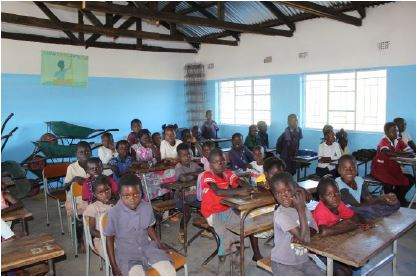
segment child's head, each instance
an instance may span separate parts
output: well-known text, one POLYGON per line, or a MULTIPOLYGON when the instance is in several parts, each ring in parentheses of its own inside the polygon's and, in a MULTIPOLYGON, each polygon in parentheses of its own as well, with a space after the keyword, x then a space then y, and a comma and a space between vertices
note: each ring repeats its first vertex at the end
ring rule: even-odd
POLYGON ((110 147, 114 142, 113 137, 111 133, 105 132, 107 133, 103 133, 101 136, 102 145, 107 148, 111 148, 110 147))
POLYGON ((340 194, 337 184, 333 178, 329 175, 325 175, 327 176, 322 177, 319 182, 317 188, 317 192, 319 196, 319 199, 329 208, 333 209, 337 209, 341 201, 340 194))
POLYGON ((95 199, 103 203, 103 204, 107 204, 110 201, 111 197, 111 187, 109 179, 109 177, 104 175, 98 175, 95 179, 92 184, 92 188, 94 196, 95 199))
POLYGON ((124 205, 126 205, 129 209, 134 210, 138 207, 141 201, 142 196, 141 181, 139 177, 138 177, 134 174, 125 174, 127 175, 123 175, 120 179, 120 197, 124 205))
POLYGON ((284 207, 288 208, 293 206, 293 198, 295 194, 297 185, 293 180, 291 175, 287 172, 283 172, 277 174, 272 177, 270 187, 272 193, 277 203, 284 207))
POLYGON ((146 147, 151 143, 150 139, 150 135, 148 130, 146 129, 141 129, 138 135, 140 144, 144 147, 146 147))
POLYGON ((257 124, 258 131, 261 132, 266 133, 267 131, 267 125, 265 121, 259 121, 257 124))
POLYGON ((405 131, 406 129, 407 124, 406 123, 405 119, 403 118, 397 117, 399 118, 395 118, 393 121, 397 126, 398 127, 398 131, 401 133, 405 131))
POLYGON ((165 128, 164 133, 164 139, 172 145, 176 144, 175 143, 176 136, 175 131, 173 126, 169 126, 165 128))
POLYGON ((152 140, 154 144, 158 147, 160 147, 161 141, 161 134, 158 132, 156 132, 152 134, 152 140))
POLYGON ((232 144, 234 149, 241 149, 243 146, 242 138, 242 134, 238 133, 234 133, 232 136, 232 144))
POLYGON ((298 126, 298 119, 296 114, 291 114, 289 115, 288 116, 287 120, 288 126, 292 129, 296 129, 298 126))
POLYGON ((206 119, 208 120, 212 120, 212 111, 211 110, 207 110, 206 113, 206 119))
POLYGON ((263 161, 264 156, 263 151, 263 150, 262 146, 255 146, 252 151, 255 159, 258 162, 263 161))
POLYGON ((183 129, 182 133, 181 134, 182 141, 185 143, 191 143, 192 137, 192 135, 190 129, 183 129))
POLYGON ((177 146, 178 159, 182 166, 189 166, 191 162, 191 157, 189 145, 186 143, 182 143, 177 146))
POLYGON ((348 143, 348 135, 346 131, 342 128, 336 134, 336 138, 338 142, 342 149, 345 149, 348 143))
POLYGON ((103 168, 102 162, 99 158, 95 157, 90 157, 87 161, 87 174, 91 177, 96 177, 102 174, 103 168))
POLYGON ((197 125, 196 125, 192 127, 191 132, 193 136, 197 139, 199 134, 199 129, 197 125))
POLYGON ((142 128, 142 124, 140 120, 138 119, 133 119, 131 122, 131 128, 132 132, 138 133, 141 129, 142 128))
POLYGON ((209 157, 210 167, 215 174, 219 174, 223 173, 226 167, 225 159, 223 155, 223 152, 219 149, 215 148, 210 152, 209 157))
POLYGON ((339 174, 343 180, 346 184, 351 184, 354 180, 354 179, 357 175, 357 168, 356 159, 351 155, 344 155, 339 158, 338 165, 338 170, 339 174))
POLYGON ((121 140, 117 142, 116 147, 117 152, 120 158, 124 158, 127 157, 129 150, 129 144, 127 140, 121 140))
POLYGON ((87 160, 91 155, 91 147, 89 143, 85 141, 81 141, 77 144, 76 149, 76 156, 78 161, 83 163, 84 162, 88 161, 87 160))
POLYGON ((397 125, 393 122, 386 122, 384 126, 384 132, 387 137, 392 141, 393 141, 397 138, 398 134, 398 132, 397 125))
POLYGON ((324 125, 322 132, 323 130, 324 139, 327 145, 332 145, 335 141, 335 133, 334 135, 333 127, 330 125, 324 125))
POLYGON ((211 150, 215 148, 215 143, 212 141, 207 140, 207 141, 204 142, 202 146, 202 155, 208 159, 209 155, 211 150))
POLYGON ((257 125, 253 125, 255 124, 249 126, 249 135, 252 136, 256 136, 258 134, 258 130, 257 125))
POLYGON ((266 159, 265 159, 263 167, 266 180, 270 181, 273 176, 280 173, 284 172, 285 168, 285 162, 281 159, 277 157, 270 157, 266 159))

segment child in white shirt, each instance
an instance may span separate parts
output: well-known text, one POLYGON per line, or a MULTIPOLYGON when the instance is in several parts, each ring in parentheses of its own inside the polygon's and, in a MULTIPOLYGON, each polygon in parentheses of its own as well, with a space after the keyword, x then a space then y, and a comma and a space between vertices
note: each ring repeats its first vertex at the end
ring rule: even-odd
MULTIPOLYGON (((98 156, 102 162, 104 166, 108 164, 108 163, 112 158, 117 156, 117 153, 114 146, 114 142, 113 137, 111 133, 103 133, 101 137, 102 144, 103 145, 98 148, 98 156)), ((110 169, 104 169, 103 172, 104 175, 109 176, 113 174, 112 170, 110 169)))
POLYGON ((319 145, 318 156, 318 164, 316 169, 316 173, 319 177, 323 177, 324 175, 331 174, 335 177, 339 176, 338 175, 335 163, 336 163, 342 155, 340 146, 335 140, 335 136, 332 125, 325 125, 323 128, 324 141, 319 145))
POLYGON ((164 139, 161 143, 160 149, 161 155, 161 160, 174 161, 177 159, 177 151, 176 149, 178 145, 183 142, 180 140, 176 139, 176 135, 173 127, 169 126, 165 128, 164 135, 164 139))

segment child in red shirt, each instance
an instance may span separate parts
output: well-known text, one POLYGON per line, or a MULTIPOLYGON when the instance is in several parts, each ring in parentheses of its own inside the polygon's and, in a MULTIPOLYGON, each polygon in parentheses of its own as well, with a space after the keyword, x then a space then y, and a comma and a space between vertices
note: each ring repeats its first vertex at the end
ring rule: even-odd
MULTIPOLYGON (((237 240, 237 236, 231 232, 226 228, 238 225, 240 221, 240 216, 233 211, 227 206, 221 204, 221 200, 225 197, 238 195, 243 196, 249 195, 250 189, 248 185, 243 182, 230 170, 226 169, 225 161, 223 153, 220 149, 214 149, 209 153, 210 170, 204 172, 201 178, 202 196, 201 211, 202 215, 206 218, 209 225, 213 227, 220 239, 220 247, 218 251, 219 260, 223 262, 227 253, 230 252, 231 243, 237 240)), ((251 234, 250 239, 252 248, 254 253, 253 260, 256 261, 262 258, 258 245, 258 240, 251 234)))
MULTIPOLYGON (((316 222, 319 229, 319 236, 330 236, 345 233, 356 229, 360 226, 366 229, 371 225, 367 224, 359 224, 360 220, 353 210, 349 208, 341 201, 340 193, 336 181, 329 175, 325 175, 320 181, 317 187, 317 191, 320 201, 313 212, 313 217, 316 222)), ((352 275, 352 268, 349 266, 335 261, 334 274, 339 276, 352 275)))

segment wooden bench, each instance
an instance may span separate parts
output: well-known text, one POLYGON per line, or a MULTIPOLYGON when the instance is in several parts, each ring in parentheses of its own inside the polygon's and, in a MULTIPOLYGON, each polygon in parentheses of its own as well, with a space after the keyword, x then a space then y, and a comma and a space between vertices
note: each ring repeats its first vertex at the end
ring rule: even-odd
MULTIPOLYGON (((186 262, 186 258, 180 254, 174 251, 170 251, 170 256, 172 260, 176 271, 183 267, 184 267, 185 272, 185 276, 187 276, 188 275, 186 262)), ((152 268, 146 271, 146 276, 158 276, 160 275, 158 271, 156 269, 152 268)))
POLYGON ((257 265, 258 267, 267 271, 271 273, 272 273, 271 258, 269 257, 267 257, 257 261, 257 265))

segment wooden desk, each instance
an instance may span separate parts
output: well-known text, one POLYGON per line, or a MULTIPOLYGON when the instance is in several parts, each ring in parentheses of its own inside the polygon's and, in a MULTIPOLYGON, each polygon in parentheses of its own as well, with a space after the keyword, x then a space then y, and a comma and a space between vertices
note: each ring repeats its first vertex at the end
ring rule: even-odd
MULTIPOLYGON (((411 166, 413 173, 414 178, 416 178, 416 157, 409 157, 399 156, 395 156, 390 158, 390 159, 394 160, 403 165, 407 166, 411 166)), ((416 194, 415 193, 412 200, 411 200, 409 205, 408 207, 409 209, 414 201, 415 203, 416 198, 416 194)))
POLYGON ((1 217, 5 222, 17 220, 20 220, 22 224, 22 231, 27 235, 28 235, 28 231, 27 222, 28 219, 32 218, 32 213, 31 213, 24 208, 22 208, 8 212, 3 213, 2 211, 1 217))
POLYGON ((323 237, 313 236, 310 243, 302 245, 311 251, 320 255, 327 257, 327 275, 333 275, 333 260, 339 261, 346 264, 356 267, 364 266, 367 261, 381 252, 386 248, 392 244, 393 248, 392 253, 364 275, 371 273, 378 269, 386 263, 392 261, 393 271, 393 275, 397 275, 396 264, 397 266, 397 241, 403 234, 414 226, 416 221, 416 209, 400 208, 400 210, 388 217, 382 219, 376 222, 376 227, 366 231, 358 229, 354 231, 339 235, 327 237, 323 237))
POLYGON ((130 169, 131 172, 137 174, 143 174, 151 172, 162 171, 169 169, 174 168, 176 164, 169 164, 160 162, 150 167, 144 166, 146 167, 140 166, 140 165, 136 163, 131 166, 130 169))
POLYGON ((297 167, 297 182, 300 178, 301 173, 300 175, 302 169, 304 169, 304 178, 306 177, 307 173, 307 168, 310 166, 311 162, 318 159, 318 156, 300 156, 300 155, 295 157, 294 162, 296 163, 297 167))
POLYGON ((304 180, 306 181, 298 182, 298 184, 299 186, 305 189, 311 193, 315 193, 319 182, 318 181, 310 180, 304 180))
POLYGON ((268 191, 259 191, 259 192, 251 194, 251 196, 243 196, 227 197, 222 199, 221 203, 237 210, 241 212, 257 208, 274 204, 275 200, 272 194, 268 191))
POLYGON ((64 255, 65 254, 63 250, 59 245, 55 243, 53 237, 48 234, 40 234, 42 235, 28 236, 3 242, 2 241, 1 248, 2 251, 1 256, 2 260, 1 269, 2 272, 14 269, 44 261, 48 261, 50 275, 54 275, 53 263, 53 259, 64 255))
POLYGON ((213 143, 218 143, 227 142, 233 140, 230 138, 217 138, 215 139, 211 139, 209 140, 215 142, 213 143))

